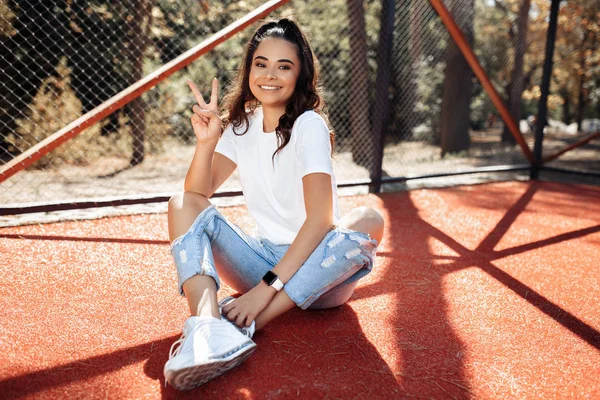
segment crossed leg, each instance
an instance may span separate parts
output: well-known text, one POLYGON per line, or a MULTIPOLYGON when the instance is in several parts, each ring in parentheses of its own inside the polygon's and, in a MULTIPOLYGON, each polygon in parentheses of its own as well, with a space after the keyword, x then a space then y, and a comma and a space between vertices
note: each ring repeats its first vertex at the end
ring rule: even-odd
MULTIPOLYGON (((168 225, 170 241, 174 240, 187 232, 200 213, 212 204, 202 195, 190 192, 185 192, 174 196, 169 200, 168 209, 168 225)), ((219 319, 221 318, 218 308, 216 281, 211 277, 203 275, 195 275, 183 283, 183 290, 192 316, 199 315, 211 315, 219 319)))
MULTIPOLYGON (((188 192, 173 196, 169 201, 168 216, 169 235, 171 241, 186 233, 199 214, 205 209, 211 205, 210 201, 200 194, 188 192)), ((216 318, 220 318, 216 293, 216 284, 212 276, 196 275, 183 283, 183 290, 188 303, 191 315, 211 315, 216 318)), ((360 207, 354 209, 339 220, 337 226, 369 234, 371 238, 380 243, 383 236, 384 220, 378 212, 368 207, 360 207)), ((280 315, 296 306, 283 289, 275 295, 270 303, 255 319, 256 329, 260 330, 268 323, 280 315)))
MULTIPOLYGON (((369 234, 371 238, 380 243, 383 236, 384 222, 383 218, 378 212, 371 208, 365 207, 359 207, 352 210, 338 221, 337 226, 369 234)), ((277 293, 269 304, 255 319, 256 329, 260 330, 268 323, 280 315, 297 306, 290 298, 284 289, 277 293)))

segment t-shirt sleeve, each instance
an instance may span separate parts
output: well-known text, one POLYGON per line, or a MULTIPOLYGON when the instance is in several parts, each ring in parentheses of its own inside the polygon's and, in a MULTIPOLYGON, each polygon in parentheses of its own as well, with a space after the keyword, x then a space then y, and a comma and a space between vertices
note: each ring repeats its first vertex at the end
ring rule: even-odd
POLYGON ((333 171, 331 159, 331 146, 329 130, 324 120, 320 116, 316 115, 298 125, 298 139, 296 148, 297 158, 300 164, 300 169, 302 177, 312 173, 326 173, 333 176, 333 171))
POLYGON ((216 146, 215 151, 227 157, 237 165, 237 151, 233 130, 231 125, 228 125, 225 129, 223 133, 216 146))

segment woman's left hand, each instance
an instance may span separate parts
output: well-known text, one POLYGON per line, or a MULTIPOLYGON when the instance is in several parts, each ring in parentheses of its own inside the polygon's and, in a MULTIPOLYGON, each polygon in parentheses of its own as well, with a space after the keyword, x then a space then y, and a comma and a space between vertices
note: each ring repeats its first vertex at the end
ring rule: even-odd
POLYGON ((239 327, 250 326, 252 322, 266 307, 270 302, 276 293, 274 289, 261 282, 249 291, 227 305, 223 309, 223 315, 229 320, 233 322, 239 327))

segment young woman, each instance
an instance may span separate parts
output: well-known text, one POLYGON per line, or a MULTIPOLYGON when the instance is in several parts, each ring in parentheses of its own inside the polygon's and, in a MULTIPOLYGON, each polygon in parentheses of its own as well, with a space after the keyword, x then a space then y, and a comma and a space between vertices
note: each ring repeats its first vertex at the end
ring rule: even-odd
POLYGON ((298 26, 288 18, 261 25, 250 39, 235 84, 224 99, 227 125, 222 134, 223 120, 219 117, 217 80, 213 78, 210 102, 206 103, 194 83, 188 82, 196 100, 191 121, 197 140, 196 150, 185 180, 184 193, 174 196, 169 203, 168 218, 172 252, 177 269, 180 293, 186 297, 192 315, 185 322, 182 338, 174 343, 164 370, 166 382, 181 390, 193 388, 240 364, 254 351, 256 345, 251 338, 254 333, 281 314, 297 306, 303 309, 336 307, 344 303, 351 297, 358 280, 371 271, 376 248, 383 234, 383 219, 375 210, 364 207, 355 209, 340 219, 338 214, 336 185, 331 162, 332 140, 318 86, 318 65, 308 42, 298 26), (257 235, 251 236, 224 218, 208 200, 237 167, 248 210, 256 222, 257 235), (238 299, 230 297, 217 302, 217 293, 222 281, 242 294, 238 299))

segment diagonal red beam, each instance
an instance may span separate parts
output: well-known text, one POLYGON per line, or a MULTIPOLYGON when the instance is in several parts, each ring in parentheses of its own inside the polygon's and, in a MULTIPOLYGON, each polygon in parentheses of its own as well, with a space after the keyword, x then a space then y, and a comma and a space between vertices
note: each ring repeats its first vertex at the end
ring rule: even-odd
POLYGON ((76 136, 86 129, 144 93, 194 61, 231 37, 290 1, 291 0, 271 0, 226 27, 134 84, 130 86, 95 108, 32 147, 4 165, 0 169, 0 183, 9 178, 16 173, 26 168, 62 144, 76 136))
POLYGON ((563 154, 584 144, 585 144, 594 139, 598 137, 600 137, 600 131, 598 131, 581 140, 566 147, 558 152, 543 159, 542 163, 544 164, 553 160, 557 158, 563 154))
POLYGON ((495 106, 509 130, 521 148, 524 154, 532 164, 538 164, 534 156, 521 133, 517 124, 498 93, 480 64, 463 33, 440 0, 429 0, 436 11, 468 63, 479 80, 495 106))

